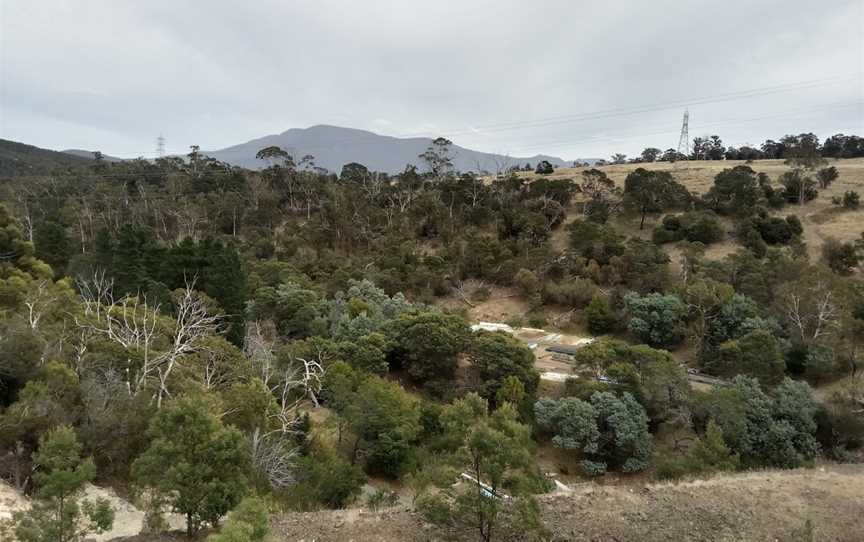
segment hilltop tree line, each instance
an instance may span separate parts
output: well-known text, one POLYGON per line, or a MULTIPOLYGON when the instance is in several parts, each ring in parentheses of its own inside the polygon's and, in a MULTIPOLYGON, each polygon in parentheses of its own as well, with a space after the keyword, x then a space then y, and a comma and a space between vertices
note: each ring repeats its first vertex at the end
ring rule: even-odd
MULTIPOLYGON (((796 135, 787 135, 776 141, 769 139, 757 146, 745 144, 737 147, 724 145, 720 136, 696 137, 692 140, 690 154, 684 154, 673 148, 664 150, 654 147, 645 148, 639 156, 630 159, 629 163, 673 162, 687 160, 740 160, 749 161, 767 159, 785 159, 797 152, 798 149, 807 148, 819 153, 822 157, 835 159, 864 157, 864 138, 854 135, 837 134, 829 137, 821 144, 817 136, 812 133, 803 133, 796 135)), ((618 164, 627 162, 627 156, 623 154, 615 154, 608 162, 618 164)))

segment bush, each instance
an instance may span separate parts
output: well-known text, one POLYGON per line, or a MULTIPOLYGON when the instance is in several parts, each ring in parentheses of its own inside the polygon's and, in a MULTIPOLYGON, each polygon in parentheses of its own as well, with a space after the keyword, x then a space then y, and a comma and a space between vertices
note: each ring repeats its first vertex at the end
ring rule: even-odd
POLYGON ((822 248, 822 258, 832 271, 841 275, 851 275, 854 271, 861 263, 863 258, 859 249, 855 243, 845 243, 833 238, 827 238, 822 248))
POLYGON ((686 305, 675 295, 665 295, 654 293, 642 296, 631 292, 624 297, 624 302, 630 318, 627 329, 639 339, 652 346, 662 347, 676 345, 683 337, 683 321, 687 311, 686 305))
POLYGON ((514 277, 514 283, 522 292, 526 297, 534 294, 540 290, 540 280, 534 272, 523 268, 518 271, 514 277))
POLYGON ((614 312, 612 310, 607 297, 600 295, 595 295, 584 311, 588 329, 593 335, 599 335, 607 333, 612 330, 616 320, 614 312))
POLYGON ((784 244, 788 244, 794 234, 789 222, 779 217, 770 217, 756 222, 756 228, 762 238, 766 243, 771 245, 784 244))
POLYGON ((684 457, 680 456, 673 456, 663 455, 655 460, 655 469, 654 476, 660 480, 677 480, 689 474, 689 471, 684 457))
POLYGON ((594 298, 598 291, 596 284, 588 279, 579 277, 568 280, 560 281, 551 281, 544 284, 543 289, 543 300, 548 303, 563 305, 579 308, 586 306, 594 298))
POLYGON ((435 525, 448 525, 452 523, 453 519, 450 505, 441 494, 426 493, 417 498, 416 505, 417 510, 426 520, 435 525))
POLYGON ((374 492, 367 496, 366 500, 366 504, 371 510, 376 511, 382 508, 390 507, 396 505, 398 502, 398 493, 384 489, 376 488, 374 492))
POLYGON ((207 542, 263 542, 269 531, 269 518, 266 503, 258 498, 245 498, 228 516, 219 534, 212 535, 207 538, 207 542))
POLYGON ((720 240, 723 236, 723 229, 715 215, 709 212, 688 212, 678 216, 668 215, 663 219, 662 223, 655 228, 652 238, 655 243, 660 244, 684 240, 709 244, 720 240))
POLYGON ((318 507, 337 508, 343 508, 355 497, 360 494, 362 486, 366 482, 366 477, 359 466, 352 464, 331 452, 325 452, 301 458, 298 464, 298 472, 301 473, 297 484, 289 490, 290 501, 302 509, 313 509, 318 507))
POLYGON ((843 196, 842 203, 843 207, 847 209, 857 209, 860 205, 860 195, 855 191, 846 191, 843 196))
POLYGON ((545 160, 543 160, 537 164, 535 171, 536 174, 544 174, 542 175, 550 174, 554 172, 554 168, 552 164, 545 160))

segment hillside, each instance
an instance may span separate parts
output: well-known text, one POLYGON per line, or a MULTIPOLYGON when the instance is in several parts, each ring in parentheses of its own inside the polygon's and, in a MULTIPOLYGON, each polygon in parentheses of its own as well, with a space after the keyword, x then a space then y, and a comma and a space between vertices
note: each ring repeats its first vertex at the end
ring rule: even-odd
MULTIPOLYGON (((822 245, 827 238, 832 237, 842 241, 851 241, 859 238, 864 229, 864 209, 847 210, 831 203, 832 197, 841 196, 847 191, 854 190, 861 192, 864 187, 864 158, 829 160, 829 165, 837 168, 840 177, 827 189, 820 190, 817 199, 801 206, 787 205, 776 213, 783 216, 792 214, 798 216, 804 227, 804 237, 811 259, 818 259, 822 245)), ((623 188, 624 180, 629 173, 640 167, 650 170, 671 171, 676 180, 696 194, 705 194, 713 184, 714 178, 722 170, 745 164, 744 161, 723 160, 719 161, 682 161, 674 163, 662 162, 634 164, 606 165, 601 168, 617 185, 623 188)), ((782 160, 758 160, 747 164, 758 173, 765 173, 776 183, 779 176, 790 169, 782 160)), ((737 245, 731 239, 711 245, 707 253, 708 258, 719 258, 735 249, 737 245)), ((549 178, 578 178, 587 168, 558 168, 549 178)), ((647 222, 641 234, 650 237, 652 223, 647 222)), ((639 230, 628 227, 627 233, 639 234, 639 230)), ((534 173, 523 173, 526 177, 535 178, 534 173)), ((651 221, 660 219, 656 216, 651 221)))
MULTIPOLYGON (((860 465, 832 465, 809 470, 779 471, 759 471, 674 484, 653 484, 635 487, 581 484, 569 492, 560 490, 541 498, 544 520, 554 540, 581 541, 721 541, 806 540, 799 535, 806 520, 812 520, 817 540, 852 541, 864 538, 864 520, 860 496, 864 490, 864 468, 860 465)), ((378 512, 360 509, 285 514, 274 519, 274 541, 315 540, 319 542, 350 540, 372 540, 384 542, 444 540, 450 539, 404 507, 378 512)), ((140 537, 137 542, 154 541, 161 539, 140 537)))
POLYGON ((21 175, 46 174, 55 170, 85 165, 92 162, 92 156, 88 158, 76 155, 41 148, 9 140, 0 139, 0 177, 7 177, 21 175))
MULTIPOLYGON (((309 154, 315 156, 315 164, 337 174, 345 164, 353 162, 361 163, 371 170, 393 174, 404 171, 406 164, 419 165, 418 155, 422 153, 431 145, 432 138, 399 138, 379 135, 369 131, 325 125, 317 125, 304 129, 290 129, 280 134, 269 135, 223 149, 204 152, 209 156, 236 166, 256 169, 266 165, 255 158, 257 152, 266 146, 279 146, 297 158, 309 154)), ((547 160, 554 165, 563 166, 569 163, 560 158, 543 155, 527 157, 508 157, 498 154, 480 152, 453 145, 454 167, 460 171, 470 171, 485 170, 494 172, 505 167, 529 164, 535 165, 540 160, 547 160)))

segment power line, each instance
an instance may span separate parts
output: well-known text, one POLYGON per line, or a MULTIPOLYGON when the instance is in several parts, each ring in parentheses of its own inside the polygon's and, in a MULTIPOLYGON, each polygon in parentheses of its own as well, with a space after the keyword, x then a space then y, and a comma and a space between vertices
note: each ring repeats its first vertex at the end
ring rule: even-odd
MULTIPOLYGON (((775 85, 688 99, 682 99, 658 104, 601 110, 589 112, 548 117, 530 120, 512 121, 454 130, 445 130, 432 136, 452 138, 461 135, 471 135, 479 133, 491 133, 582 122, 608 118, 623 117, 671 109, 746 99, 799 90, 805 90, 827 85, 836 84, 856 79, 858 73, 775 85)), ((377 140, 361 141, 354 139, 343 139, 319 145, 305 145, 302 150, 329 149, 341 146, 357 146, 377 143, 377 140)), ((392 137, 404 138, 423 137, 430 137, 430 132, 419 132, 412 134, 400 134, 392 137)), ((179 152, 172 154, 180 155, 185 153, 179 152)))
MULTIPOLYGON (((543 142, 538 142, 520 148, 524 150, 531 150, 583 143, 618 141, 629 139, 663 135, 678 133, 678 128, 664 126, 665 130, 652 132, 642 132, 604 136, 595 136, 577 139, 556 140, 543 142)), ((797 109, 771 115, 746 118, 731 119, 696 125, 699 132, 705 128, 726 125, 733 125, 765 120, 793 118, 797 114, 816 112, 836 108, 859 107, 864 101, 855 101, 853 102, 836 102, 813 108, 797 109)))

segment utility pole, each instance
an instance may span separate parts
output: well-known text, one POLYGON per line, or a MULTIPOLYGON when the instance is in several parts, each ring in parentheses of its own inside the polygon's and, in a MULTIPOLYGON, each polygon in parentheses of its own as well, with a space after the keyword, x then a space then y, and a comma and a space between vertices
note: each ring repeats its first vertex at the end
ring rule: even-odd
POLYGON ((685 109, 679 141, 677 149, 678 155, 682 154, 689 157, 690 153, 689 126, 689 110, 685 109))
POLYGON ((157 158, 163 158, 165 154, 165 138, 160 134, 157 138, 157 149, 156 147, 157 158))

